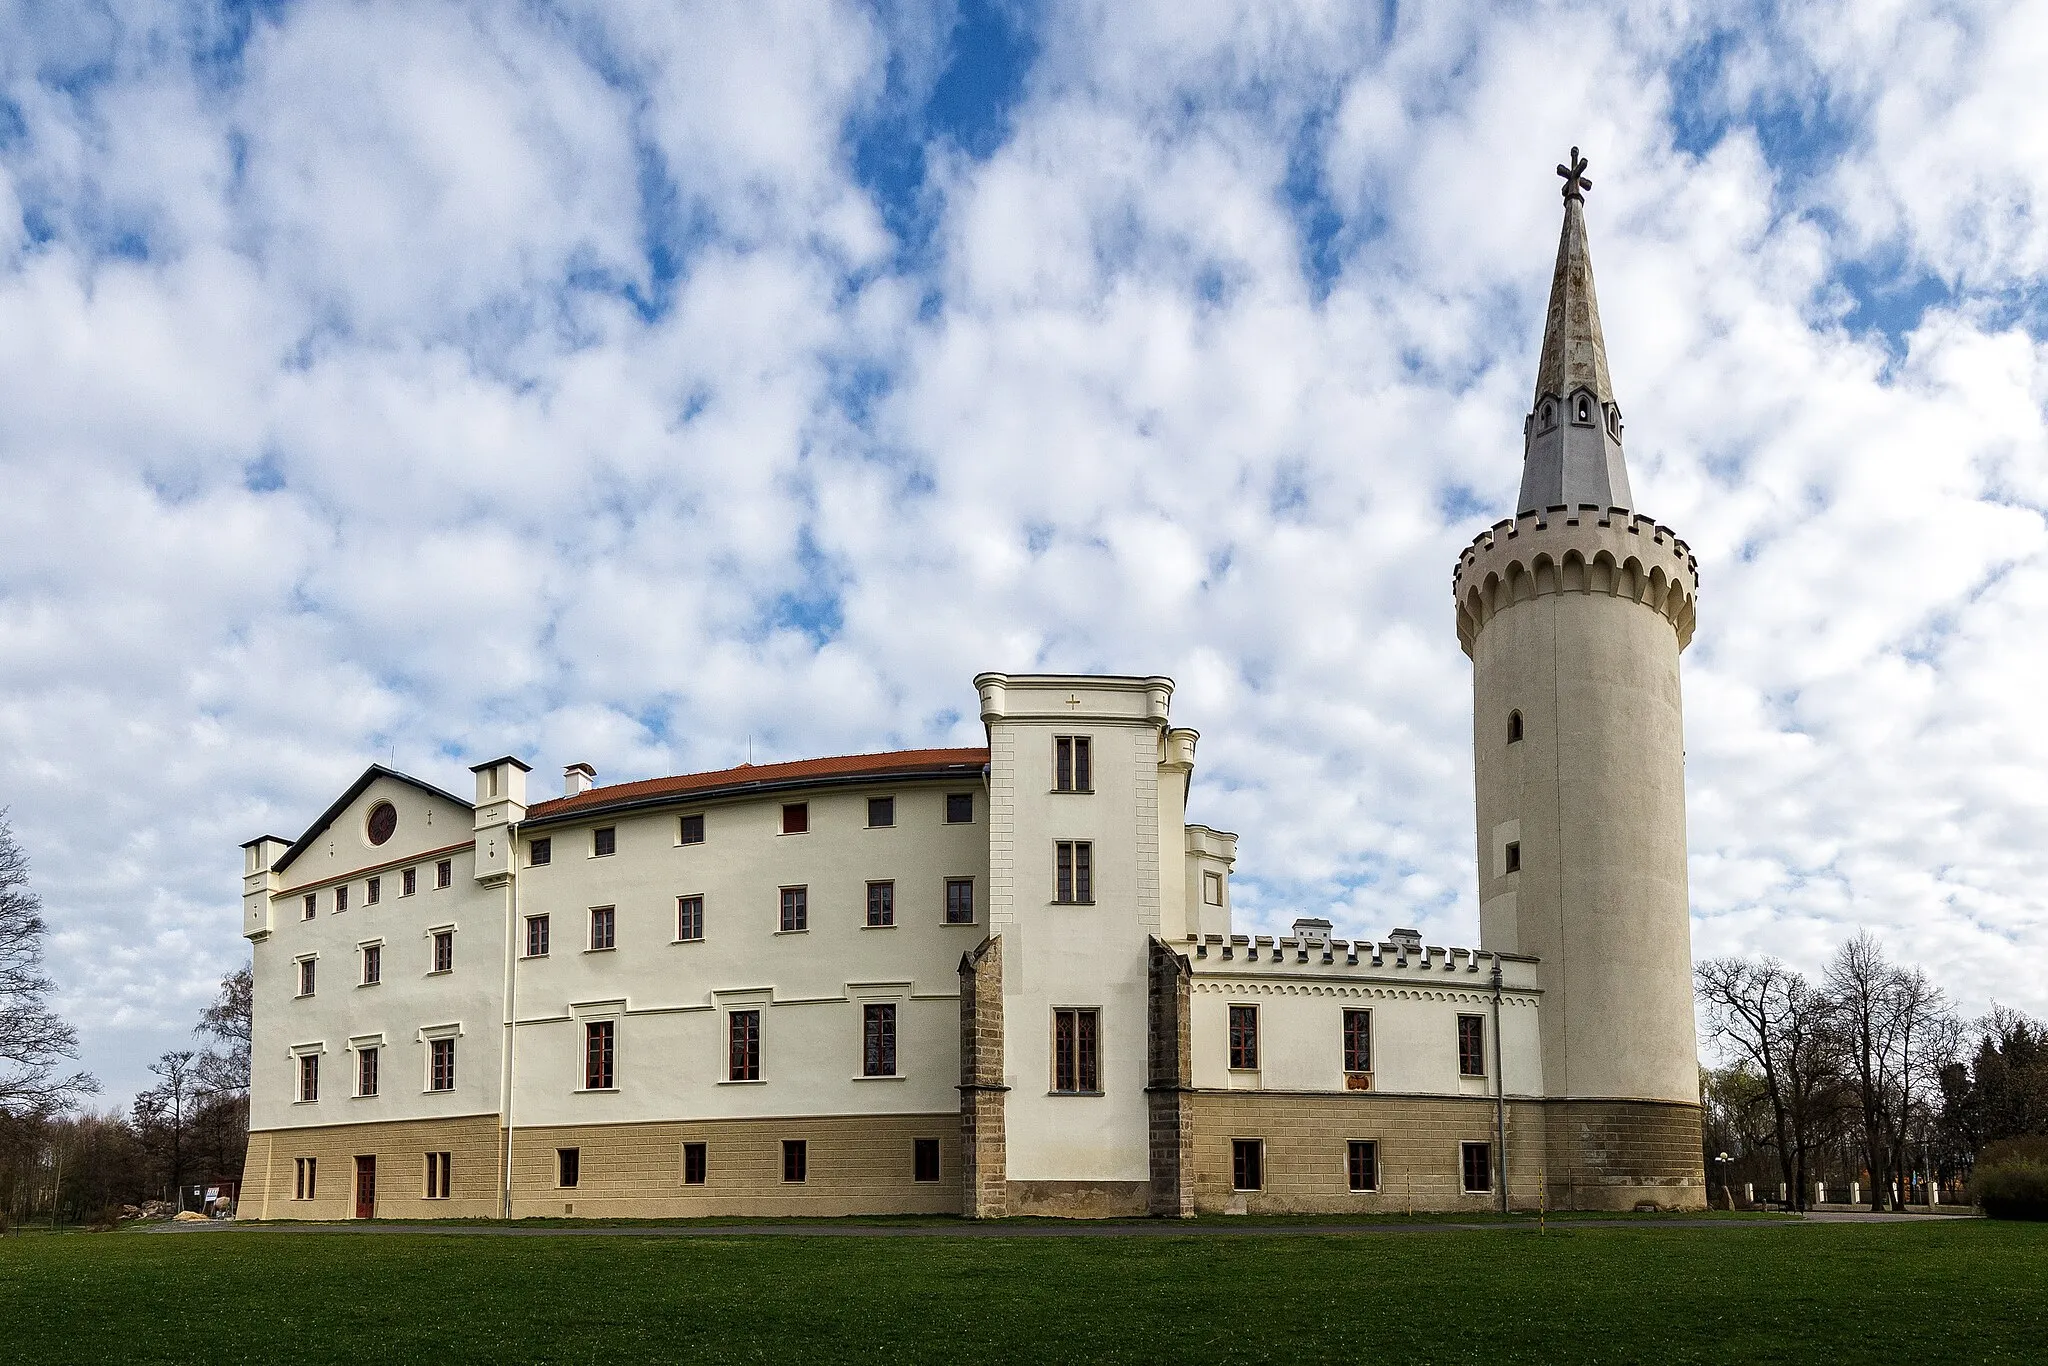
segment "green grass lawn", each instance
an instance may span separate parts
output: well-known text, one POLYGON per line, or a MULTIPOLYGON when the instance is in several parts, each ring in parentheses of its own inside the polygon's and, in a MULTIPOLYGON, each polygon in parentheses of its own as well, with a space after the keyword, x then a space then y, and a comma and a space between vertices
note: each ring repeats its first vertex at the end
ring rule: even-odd
POLYGON ((1924 1223, 1808 1226, 1556 1228, 1549 1232, 1424 1232, 1346 1237, 1281 1234, 1248 1238, 483 1237, 418 1234, 144 1233, 27 1237, 0 1242, 0 1360, 31 1362, 432 1362, 757 1362, 1110 1360, 1138 1362, 1389 1361, 2041 1361, 2048 1356, 2048 1226, 1931 1220, 1924 1223))

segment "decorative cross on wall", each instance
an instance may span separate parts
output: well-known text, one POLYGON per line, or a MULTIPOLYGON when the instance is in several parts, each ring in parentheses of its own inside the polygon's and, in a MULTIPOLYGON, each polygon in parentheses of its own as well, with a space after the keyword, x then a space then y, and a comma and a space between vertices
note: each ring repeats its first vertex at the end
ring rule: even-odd
POLYGON ((1591 189, 1591 181, 1582 174, 1590 163, 1580 155, 1578 146, 1571 147, 1571 165, 1559 164, 1555 172, 1566 181, 1561 194, 1566 200, 1577 199, 1583 202, 1583 191, 1591 189))
POLYGON ((1082 700, 1077 695, 1071 694, 1065 700, 1065 704, 1072 708, 1077 708, 1082 704, 1082 700))

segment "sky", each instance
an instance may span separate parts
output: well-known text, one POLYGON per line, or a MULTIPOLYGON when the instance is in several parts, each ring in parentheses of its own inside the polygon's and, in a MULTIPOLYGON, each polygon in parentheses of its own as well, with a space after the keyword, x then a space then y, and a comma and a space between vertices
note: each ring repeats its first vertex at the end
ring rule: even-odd
POLYGON ((2048 7, 2018 3, 1319 4, 1213 0, 386 3, 0 2, 0 791, 48 909, 50 969, 109 1103, 125 1101, 238 963, 240 843, 300 832, 373 760, 465 792, 471 762, 519 753, 544 791, 576 760, 612 781, 787 758, 981 741, 972 677, 983 669, 1172 675, 1175 720, 1203 732, 1189 819, 1239 832, 1239 930, 1325 914, 1348 936, 1413 925, 1437 943, 1476 943, 1470 692, 1448 587, 1457 549, 1512 507, 1560 210, 1554 165, 1576 144, 1590 160, 1587 221, 1637 503, 1690 541, 1702 568, 1698 634, 1684 659, 1694 952, 1771 954, 1810 972, 1860 928, 1930 974, 1967 1016, 1999 1002, 2048 1015, 2048 519, 2048 7))

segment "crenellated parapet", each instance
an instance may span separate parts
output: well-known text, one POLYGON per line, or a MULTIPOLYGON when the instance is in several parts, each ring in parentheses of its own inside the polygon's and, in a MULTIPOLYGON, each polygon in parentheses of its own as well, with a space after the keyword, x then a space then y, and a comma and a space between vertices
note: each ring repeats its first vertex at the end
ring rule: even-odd
POLYGON ((1186 937, 1184 950, 1198 979, 1208 974, 1252 975, 1282 981, 1306 976, 1324 980, 1333 975, 1378 979, 1397 978, 1415 987, 1469 991, 1488 989, 1494 966, 1501 967, 1504 987, 1525 992, 1534 988, 1536 960, 1528 956, 1462 947, 1440 947, 1398 937, 1383 941, 1260 935, 1191 934, 1186 937))
POLYGON ((1580 505, 1576 510, 1560 506, 1504 519, 1476 537, 1461 554, 1453 578, 1460 644, 1470 657, 1478 630, 1496 613, 1517 602, 1550 594, 1585 593, 1628 598, 1669 619, 1681 650, 1690 643, 1696 625, 1697 561, 1686 541, 1654 519, 1622 509, 1580 505))

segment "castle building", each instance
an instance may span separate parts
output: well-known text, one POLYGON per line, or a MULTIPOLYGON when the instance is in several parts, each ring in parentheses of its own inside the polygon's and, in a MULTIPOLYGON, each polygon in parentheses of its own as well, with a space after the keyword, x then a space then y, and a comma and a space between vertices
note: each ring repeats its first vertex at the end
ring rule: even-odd
POLYGON ((1691 999, 1678 657, 1693 631, 1695 563, 1672 532, 1633 512, 1593 290, 1576 148, 1516 510, 1465 549, 1454 571, 1457 635, 1473 662, 1480 947, 1428 946, 1412 930, 1348 940, 1311 915, 1280 936, 1236 933, 1230 906, 1237 837, 1186 820, 1197 734, 1173 723, 1168 678, 985 674, 975 679, 986 746, 806 760, 597 787, 589 766, 570 766, 561 796, 529 802, 528 765, 510 756, 476 765, 470 798, 374 765, 299 837, 245 844, 244 931, 254 948, 256 1038, 243 1218, 615 1217, 896 1213, 1111 1215, 1701 1206, 1704 1197, 1691 999))

